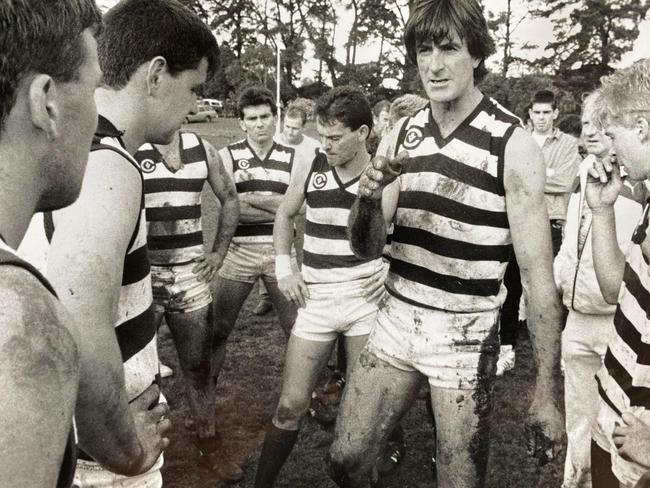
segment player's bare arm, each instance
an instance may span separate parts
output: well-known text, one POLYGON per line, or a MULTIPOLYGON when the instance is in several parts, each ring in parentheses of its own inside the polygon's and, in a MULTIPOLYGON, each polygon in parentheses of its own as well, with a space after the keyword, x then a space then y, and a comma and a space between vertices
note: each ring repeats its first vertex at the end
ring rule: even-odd
MULTIPOLYGON (((80 333, 79 346, 81 355, 79 392, 76 411, 76 424, 81 448, 110 470, 124 475, 134 475, 145 471, 151 467, 169 440, 160 436, 169 426, 167 420, 159 433, 152 433, 145 421, 150 423, 154 420, 129 406, 126 393, 123 366, 114 328, 117 317, 118 299, 122 276, 123 259, 139 212, 141 184, 136 168, 125 168, 120 156, 111 151, 91 152, 80 196, 75 204, 55 214, 55 228, 48 265, 49 274, 62 302, 78 321, 80 333), (117 212, 123 218, 114 218, 117 212)), ((160 416, 165 412, 152 412, 160 416)), ((159 405, 158 410, 167 408, 159 405)))
MULTIPOLYGON (((552 273, 552 253, 548 217, 544 200, 545 168, 541 152, 533 138, 522 129, 516 129, 506 146, 505 154, 504 177, 507 211, 515 254, 521 271, 522 284, 528 292, 528 325, 531 335, 537 369, 537 376, 533 402, 530 408, 531 424, 539 426, 548 440, 558 446, 563 430, 563 422, 559 407, 561 378, 560 373, 560 345, 561 323, 560 305, 552 273)), ((536 445, 534 449, 548 449, 536 445)))
POLYGON ((309 167, 302 166, 295 169, 286 193, 275 215, 273 234, 273 240, 276 257, 276 274, 279 289, 287 299, 299 307, 304 307, 309 296, 308 290, 302 278, 300 271, 291 268, 291 250, 294 234, 294 220, 304 207, 305 197, 304 191, 306 180, 309 174, 309 167))
POLYGON ((601 292, 606 301, 611 304, 616 304, 623 276, 625 261, 625 256, 619 246, 616 231, 614 204, 622 188, 622 183, 619 166, 607 159, 603 161, 594 160, 594 167, 590 169, 586 192, 587 202, 592 211, 592 243, 594 267, 601 292))
POLYGON ((0 443, 3 461, 0 470, 0 486, 7 487, 25 486, 43 488, 55 486, 61 465, 64 450, 72 424, 79 373, 79 355, 73 336, 63 323, 71 321, 60 304, 40 282, 26 270, 12 266, 1 266, 0 272, 0 347, 3 352, 0 356, 0 382, 3 386, 3 393, 0 397, 0 428, 3 433, 0 443))
POLYGON ((231 178, 225 170, 218 152, 210 143, 204 140, 207 154, 208 182, 221 205, 221 211, 217 230, 211 250, 198 264, 194 271, 200 274, 202 280, 211 281, 222 264, 239 221, 240 215, 239 202, 235 185, 231 178))

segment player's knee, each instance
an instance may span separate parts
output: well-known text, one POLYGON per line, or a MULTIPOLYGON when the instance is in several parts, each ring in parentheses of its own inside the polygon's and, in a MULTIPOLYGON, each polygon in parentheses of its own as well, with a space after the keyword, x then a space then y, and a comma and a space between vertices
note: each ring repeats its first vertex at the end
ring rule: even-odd
POLYGON ((285 398, 281 398, 275 413, 275 422, 278 427, 291 430, 298 428, 298 425, 307 412, 308 404, 290 399, 285 398))

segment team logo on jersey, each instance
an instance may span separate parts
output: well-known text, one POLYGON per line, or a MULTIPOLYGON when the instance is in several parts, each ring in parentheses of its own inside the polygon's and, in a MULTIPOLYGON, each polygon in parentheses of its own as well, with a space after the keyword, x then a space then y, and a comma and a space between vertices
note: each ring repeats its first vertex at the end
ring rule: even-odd
POLYGON ((238 168, 242 170, 246 170, 250 168, 250 163, 249 161, 245 159, 242 159, 237 162, 237 164, 238 168))
POLYGON ((317 173, 314 175, 313 182, 313 186, 317 189, 322 189, 327 183, 327 176, 323 173, 317 173))
POLYGON ((420 127, 414 126, 409 129, 406 134, 403 144, 404 148, 409 150, 417 148, 424 139, 424 135, 422 130, 420 127))
POLYGON ((156 164, 153 160, 149 159, 145 159, 140 162, 140 167, 142 172, 147 173, 153 173, 155 170, 156 164))

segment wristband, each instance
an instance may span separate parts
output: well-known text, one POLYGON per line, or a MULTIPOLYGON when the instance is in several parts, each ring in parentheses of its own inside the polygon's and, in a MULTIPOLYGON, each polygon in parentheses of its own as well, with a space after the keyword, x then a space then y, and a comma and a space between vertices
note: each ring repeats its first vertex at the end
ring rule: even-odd
POLYGON ((276 256, 275 261, 275 271, 276 279, 279 280, 284 278, 293 274, 293 271, 291 265, 291 259, 290 255, 281 254, 276 256))

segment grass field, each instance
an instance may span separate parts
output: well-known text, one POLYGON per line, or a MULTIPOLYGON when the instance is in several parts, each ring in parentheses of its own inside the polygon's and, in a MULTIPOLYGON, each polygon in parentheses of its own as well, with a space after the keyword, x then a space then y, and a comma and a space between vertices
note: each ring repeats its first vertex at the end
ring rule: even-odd
MULTIPOLYGON (((251 487, 262 438, 278 399, 284 358, 285 339, 273 314, 260 318, 250 313, 257 300, 255 289, 242 311, 230 340, 226 362, 219 381, 218 406, 219 430, 232 451, 232 457, 244 465, 246 476, 236 487, 251 487)), ((498 379, 495 388, 496 401, 492 415, 492 432, 488 479, 485 486, 491 488, 560 487, 564 455, 541 469, 526 454, 524 431, 525 415, 531 399, 532 357, 525 330, 517 348, 517 361, 514 369, 498 379)), ((160 338, 160 351, 163 361, 175 369, 176 375, 163 381, 163 390, 171 405, 174 426, 163 472, 165 487, 170 488, 215 488, 223 485, 205 474, 196 464, 197 453, 192 443, 192 434, 184 429, 183 421, 188 411, 183 395, 176 353, 168 330, 163 326, 160 338)), ((283 470, 276 486, 286 488, 325 488, 335 487, 326 474, 324 459, 333 435, 311 419, 306 419, 296 446, 283 470)), ((406 433, 407 455, 398 471, 384 482, 387 488, 411 488, 434 487, 430 459, 434 448, 430 425, 423 402, 418 400, 403 422, 406 433)), ((197 132, 219 148, 244 136, 236 121, 231 119, 220 119, 212 124, 192 124, 183 128, 197 132)), ((204 191, 204 224, 206 243, 214 238, 217 209, 214 197, 209 191, 204 191)))

